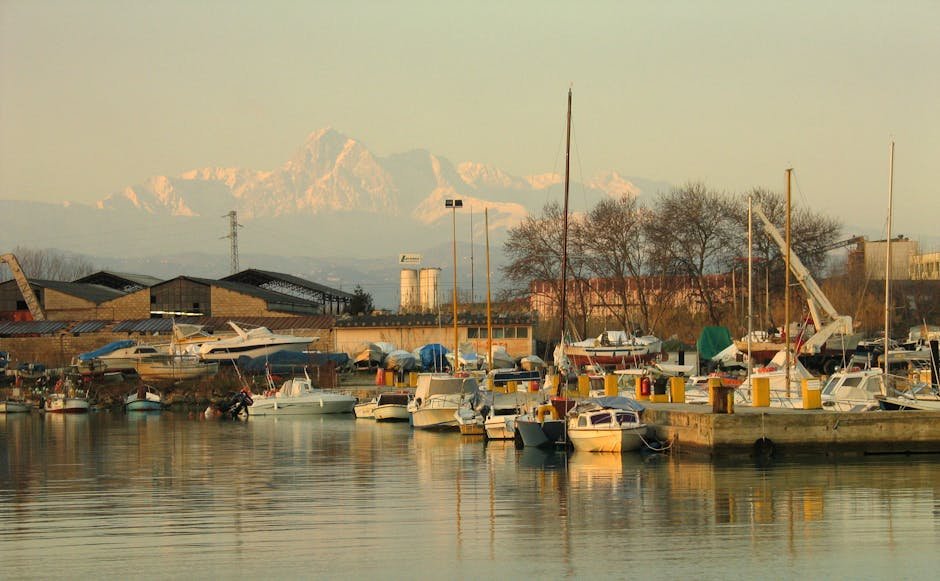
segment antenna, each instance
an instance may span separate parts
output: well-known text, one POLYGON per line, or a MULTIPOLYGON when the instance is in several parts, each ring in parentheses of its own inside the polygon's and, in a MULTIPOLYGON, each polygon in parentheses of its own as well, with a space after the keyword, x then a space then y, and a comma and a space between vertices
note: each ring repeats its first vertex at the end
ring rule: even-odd
POLYGON ((236 274, 239 270, 238 246, 237 233, 237 229, 243 226, 237 222, 237 212, 233 210, 222 216, 223 218, 228 217, 230 220, 230 233, 226 236, 220 237, 223 239, 228 237, 231 241, 231 274, 236 274))

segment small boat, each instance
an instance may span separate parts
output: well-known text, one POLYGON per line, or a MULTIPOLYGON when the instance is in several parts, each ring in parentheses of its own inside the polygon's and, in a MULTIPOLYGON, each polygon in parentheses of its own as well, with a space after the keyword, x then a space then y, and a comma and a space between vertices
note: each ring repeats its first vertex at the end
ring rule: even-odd
POLYGON ((623 368, 634 366, 640 363, 648 362, 658 357, 662 349, 662 340, 652 335, 638 336, 622 331, 605 331, 596 338, 568 344, 565 348, 565 353, 573 365, 580 367, 587 365, 616 366, 623 368))
POLYGON ((406 392, 381 393, 376 400, 373 415, 376 421, 409 421, 408 405, 412 396, 406 392))
POLYGON ((856 367, 850 367, 833 373, 823 388, 821 394, 822 404, 824 409, 836 411, 871 411, 879 408, 879 403, 876 397, 884 392, 884 372, 878 368, 863 369, 856 367))
POLYGON ((356 403, 356 398, 352 396, 343 394, 330 392, 314 387, 309 377, 287 379, 276 392, 257 396, 254 398, 251 410, 251 415, 309 415, 351 413, 356 403))
POLYGON ((24 401, 7 400, 5 401, 0 401, 0 413, 27 413, 31 411, 32 407, 30 404, 24 401))
POLYGON ((136 367, 137 374, 143 381, 178 381, 215 375, 219 369, 219 361, 204 361, 194 356, 166 355, 168 356, 157 356, 140 360, 136 367))
POLYGON ((381 367, 385 359, 386 353, 380 344, 370 342, 359 345, 352 354, 353 365, 356 369, 363 370, 372 370, 381 367))
POLYGON ((159 411, 163 409, 163 403, 162 394, 154 389, 152 386, 142 384, 124 398, 124 403, 126 411, 159 411))
POLYGON ((88 413, 90 406, 88 399, 75 393, 70 394, 62 393, 52 393, 45 396, 44 409, 45 413, 88 413))
MULTIPOLYGON (((576 451, 593 452, 610 452, 617 453, 638 450, 643 444, 647 429, 646 424, 642 423, 637 410, 615 407, 593 402, 575 417, 570 419, 567 430, 569 439, 576 451)), ((602 401, 607 398, 599 398, 595 401, 602 401)), ((608 398, 611 399, 627 399, 625 398, 608 398)))
POLYGON ((529 371, 536 371, 543 370, 546 366, 546 362, 536 355, 527 355, 529 356, 522 357, 519 362, 519 366, 524 370, 529 371))
POLYGON ((377 402, 377 398, 373 398, 369 401, 355 404, 353 408, 353 412, 356 419, 374 419, 374 412, 377 402))
POLYGON ((513 369, 515 366, 515 360, 504 347, 498 345, 494 345, 489 360, 489 369, 513 369))
POLYGON ((473 396, 478 390, 478 385, 476 379, 469 377, 455 377, 450 375, 433 373, 418 375, 418 383, 414 399, 408 405, 408 410, 411 415, 413 427, 421 429, 458 429, 458 424, 455 413, 461 406, 463 401, 473 396))
POLYGON ((461 435, 472 436, 481 436, 485 434, 485 430, 483 424, 483 419, 481 415, 467 406, 463 405, 454 412, 456 423, 461 435))
MULTIPOLYGON (((153 345, 133 344, 115 348, 108 352, 89 359, 83 359, 79 355, 79 369, 84 371, 84 366, 88 366, 88 372, 100 373, 115 372, 136 372, 140 363, 151 358, 165 356, 169 353, 165 348, 153 345)), ((100 348, 103 350, 115 345, 122 344, 127 342, 115 342, 100 348)))

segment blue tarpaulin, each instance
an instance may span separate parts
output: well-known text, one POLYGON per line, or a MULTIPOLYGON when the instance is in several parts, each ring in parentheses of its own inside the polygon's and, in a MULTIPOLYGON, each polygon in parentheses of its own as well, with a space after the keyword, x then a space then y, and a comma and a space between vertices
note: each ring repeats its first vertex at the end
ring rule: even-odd
POLYGON ((449 352, 443 345, 435 343, 436 344, 427 344, 421 347, 418 352, 423 369, 429 371, 439 371, 444 369, 447 365, 446 354, 449 352))
POLYGON ((82 361, 88 361, 101 356, 111 353, 116 350, 131 347, 135 345, 135 341, 129 340, 122 340, 109 343, 95 350, 80 354, 77 358, 82 361))

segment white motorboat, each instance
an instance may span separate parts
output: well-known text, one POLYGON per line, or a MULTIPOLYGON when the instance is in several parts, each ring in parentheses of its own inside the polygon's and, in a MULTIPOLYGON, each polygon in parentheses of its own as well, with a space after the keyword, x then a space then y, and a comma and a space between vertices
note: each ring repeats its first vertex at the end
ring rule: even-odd
POLYGON ((863 369, 854 367, 840 370, 832 374, 822 390, 821 398, 824 409, 843 412, 848 411, 868 411, 880 408, 876 396, 883 393, 884 385, 884 372, 879 368, 863 369))
POLYGON ((318 337, 298 336, 279 334, 274 333, 265 327, 243 328, 235 322, 229 321, 229 325, 236 332, 236 336, 205 343, 200 346, 197 351, 200 358, 207 361, 232 362, 244 355, 253 358, 267 356, 279 351, 302 352, 308 348, 310 344, 318 340, 318 337))
POLYGON ((377 402, 377 398, 372 398, 371 400, 355 404, 353 408, 353 412, 356 419, 374 419, 374 412, 377 402))
POLYGON ((275 393, 255 396, 251 411, 251 415, 307 415, 351 413, 356 403, 356 398, 349 395, 330 392, 314 387, 309 377, 288 379, 275 393))
POLYGON ((408 405, 408 410, 411 415, 413 427, 421 429, 457 429, 458 425, 455 413, 460 407, 462 402, 466 399, 473 396, 478 390, 478 385, 476 379, 471 377, 455 377, 448 374, 420 374, 414 398, 408 405))
POLYGON ((218 361, 204 361, 195 356, 175 355, 165 355, 146 358, 139 361, 136 367, 137 374, 143 381, 176 381, 199 378, 214 375, 218 372, 219 366, 218 361))
POLYGON ((124 398, 124 403, 126 411, 159 411, 163 409, 163 401, 162 394, 151 386, 142 384, 124 398))
POLYGON ((646 434, 647 426, 641 422, 637 411, 612 408, 596 408, 580 412, 576 417, 569 419, 568 430, 568 437, 576 451, 593 452, 612 452, 616 453, 637 450, 643 445, 643 438, 646 434))
POLYGON ((409 421, 408 405, 411 399, 411 394, 405 392, 381 393, 376 400, 373 415, 376 421, 409 421))
POLYGON ((168 352, 164 346, 136 344, 126 347, 118 348, 89 360, 82 362, 91 366, 92 370, 97 373, 120 372, 136 372, 141 362, 154 358, 168 355, 168 352), (100 365, 95 365, 96 360, 100 365))

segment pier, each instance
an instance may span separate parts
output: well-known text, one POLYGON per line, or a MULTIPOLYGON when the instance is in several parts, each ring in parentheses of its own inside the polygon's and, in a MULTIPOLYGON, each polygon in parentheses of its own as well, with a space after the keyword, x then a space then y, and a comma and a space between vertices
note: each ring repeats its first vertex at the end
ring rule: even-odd
POLYGON ((650 404, 645 402, 644 420, 661 440, 674 442, 673 451, 683 455, 701 455, 711 457, 742 456, 824 456, 923 453, 940 453, 940 412, 926 411, 880 412, 840 412, 767 407, 759 408, 737 405, 733 414, 713 414, 710 406, 691 404, 650 404))

